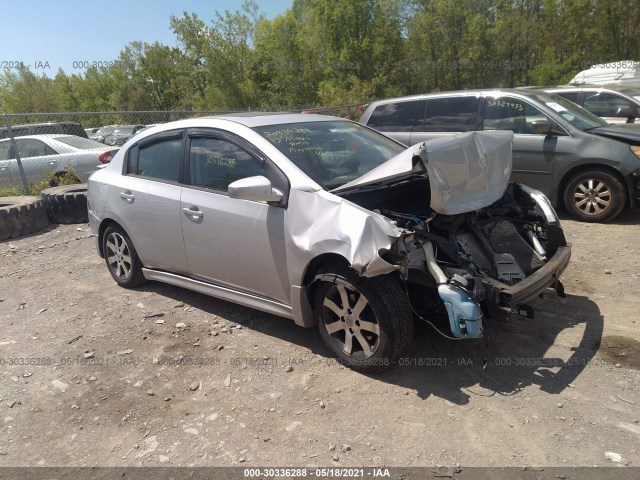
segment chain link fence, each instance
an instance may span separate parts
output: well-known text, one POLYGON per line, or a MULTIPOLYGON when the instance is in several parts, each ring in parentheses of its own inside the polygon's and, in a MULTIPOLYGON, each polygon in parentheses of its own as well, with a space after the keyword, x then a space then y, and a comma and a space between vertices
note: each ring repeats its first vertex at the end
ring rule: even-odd
MULTIPOLYGON (((106 164, 124 143, 143 130, 152 126, 182 119, 251 111, 247 110, 205 110, 201 111, 147 111, 125 112, 86 112, 2 114, 0 118, 0 196, 23 195, 37 195, 42 189, 60 184, 86 182, 91 173, 97 170, 101 164, 106 164)), ((271 112, 283 111, 312 114, 331 115, 358 121, 365 108, 363 104, 281 110, 277 109, 261 110, 271 112)))

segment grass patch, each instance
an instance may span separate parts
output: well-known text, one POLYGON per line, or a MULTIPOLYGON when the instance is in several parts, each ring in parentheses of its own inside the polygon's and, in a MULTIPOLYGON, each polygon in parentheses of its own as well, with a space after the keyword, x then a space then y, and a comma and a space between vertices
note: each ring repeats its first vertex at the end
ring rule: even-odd
MULTIPOLYGON (((78 184, 78 178, 74 175, 72 166, 67 165, 64 172, 56 174, 52 172, 45 172, 43 179, 36 183, 29 184, 29 195, 35 196, 39 196, 42 190, 55 186, 78 184)), ((22 185, 18 186, 4 187, 0 188, 0 197, 15 196, 21 196, 25 194, 22 185)))

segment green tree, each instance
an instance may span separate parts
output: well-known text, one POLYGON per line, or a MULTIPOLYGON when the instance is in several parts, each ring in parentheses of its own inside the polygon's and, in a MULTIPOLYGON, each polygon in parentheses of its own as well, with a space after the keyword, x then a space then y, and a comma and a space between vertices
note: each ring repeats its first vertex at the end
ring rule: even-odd
POLYGON ((292 107, 310 105, 317 101, 318 80, 303 49, 303 45, 300 39, 302 32, 302 24, 290 10, 272 20, 264 19, 257 24, 255 39, 255 54, 253 68, 251 76, 256 88, 259 104, 263 107, 292 107))
POLYGON ((191 62, 186 62, 184 67, 190 67, 190 72, 194 87, 199 93, 198 108, 224 108, 249 107, 255 104, 256 94, 251 79, 251 75, 254 52, 252 46, 256 25, 262 18, 254 1, 244 1, 241 11, 220 13, 216 11, 211 26, 207 26, 197 15, 185 13, 179 18, 172 16, 169 22, 186 56, 191 58, 191 62))

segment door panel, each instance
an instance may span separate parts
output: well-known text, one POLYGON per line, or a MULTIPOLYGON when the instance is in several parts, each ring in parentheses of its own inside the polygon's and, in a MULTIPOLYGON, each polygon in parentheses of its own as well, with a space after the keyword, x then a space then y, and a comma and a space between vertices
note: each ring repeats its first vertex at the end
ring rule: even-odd
POLYGON ((180 206, 182 190, 181 186, 133 176, 123 176, 118 187, 109 188, 106 204, 115 206, 115 212, 130 236, 144 266, 151 268, 161 268, 179 272, 188 272, 188 266, 184 248, 181 224, 182 212, 180 206))
POLYGON ((193 187, 184 187, 181 204, 183 236, 190 272, 194 275, 242 289, 288 303, 290 285, 287 276, 284 234, 285 209, 265 203, 230 198, 227 194, 227 186, 233 181, 251 176, 262 175, 273 178, 268 163, 257 158, 239 139, 221 133, 193 132, 188 141, 188 181, 193 187))
POLYGON ((128 153, 126 172, 120 179, 118 187, 110 187, 108 195, 107 205, 114 205, 116 217, 121 219, 135 246, 144 266, 152 268, 161 268, 178 272, 188 272, 188 265, 184 248, 181 224, 182 211, 180 203, 183 188, 180 184, 184 147, 183 131, 177 131, 154 138, 145 139, 145 144, 131 148, 128 153))
POLYGON ((215 281, 227 284, 284 302, 289 303, 289 286, 286 264, 284 233, 284 209, 263 203, 229 198, 224 194, 184 187, 182 198, 182 226, 186 252, 191 274, 215 281), (197 209, 200 215, 194 216, 191 212, 197 209))
POLYGON ((541 191, 547 195, 550 195, 552 177, 557 146, 558 137, 542 135, 514 134, 513 153, 512 181, 524 184, 541 191))
POLYGON ((12 174, 11 163, 16 161, 14 160, 0 160, 0 186, 8 186, 12 185, 12 174))

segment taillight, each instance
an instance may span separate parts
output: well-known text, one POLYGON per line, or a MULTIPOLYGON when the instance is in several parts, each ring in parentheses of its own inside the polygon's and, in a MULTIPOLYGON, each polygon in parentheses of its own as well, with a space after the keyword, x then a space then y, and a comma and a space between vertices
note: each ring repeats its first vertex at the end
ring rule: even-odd
POLYGON ((113 150, 111 151, 106 152, 102 153, 99 157, 99 161, 103 164, 109 164, 111 160, 117 151, 118 150, 113 150))

